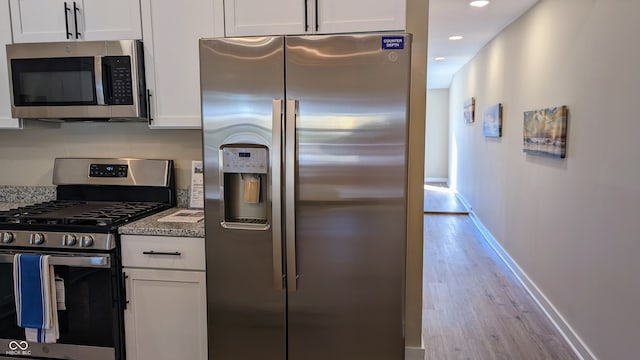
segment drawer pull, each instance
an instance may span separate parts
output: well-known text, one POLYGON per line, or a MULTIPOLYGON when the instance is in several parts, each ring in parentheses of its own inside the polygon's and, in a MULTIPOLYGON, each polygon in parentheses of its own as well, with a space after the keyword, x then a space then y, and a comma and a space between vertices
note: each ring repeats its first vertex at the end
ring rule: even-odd
POLYGON ((143 254, 146 255, 157 255, 176 256, 181 256, 181 253, 176 251, 177 252, 166 252, 148 251, 144 251, 143 254))

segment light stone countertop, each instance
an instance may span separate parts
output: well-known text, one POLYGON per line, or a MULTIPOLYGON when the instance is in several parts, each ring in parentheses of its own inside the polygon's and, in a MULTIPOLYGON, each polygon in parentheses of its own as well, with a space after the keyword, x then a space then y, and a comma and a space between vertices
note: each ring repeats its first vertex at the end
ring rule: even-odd
POLYGON ((56 196, 56 186, 24 186, 0 185, 0 201, 7 203, 29 203, 33 204, 48 201, 55 200, 56 196))
POLYGON ((9 202, 0 202, 0 211, 4 211, 13 209, 24 206, 30 205, 30 203, 9 202))
POLYGON ((187 237, 205 237, 204 226, 204 221, 193 223, 161 222, 157 222, 158 219, 171 214, 184 208, 179 208, 175 207, 144 218, 126 225, 119 227, 119 233, 125 235, 145 235, 164 236, 187 237))

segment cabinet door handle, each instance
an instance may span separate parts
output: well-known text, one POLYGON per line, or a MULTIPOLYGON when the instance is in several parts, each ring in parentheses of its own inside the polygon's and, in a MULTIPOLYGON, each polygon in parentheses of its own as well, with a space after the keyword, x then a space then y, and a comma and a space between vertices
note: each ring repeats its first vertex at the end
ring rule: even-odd
POLYGON ((150 250, 152 251, 143 251, 143 254, 146 255, 158 255, 175 256, 181 256, 181 253, 176 251, 174 252, 161 252, 150 250))
POLYGON ((65 22, 66 38, 69 39, 73 34, 69 32, 68 15, 70 9, 67 4, 67 2, 64 2, 64 12, 65 22))
POLYGON ((147 89, 147 112, 148 124, 149 126, 152 125, 152 121, 154 120, 151 114, 151 106, 152 108, 151 100, 152 94, 150 89, 147 89))
POLYGON ((123 282, 122 287, 123 307, 125 311, 127 309, 127 305, 129 302, 127 299, 127 281, 128 277, 126 274, 126 272, 123 272, 123 282))
POLYGON ((304 4, 304 10, 305 16, 304 14, 305 26, 305 32, 308 32, 309 28, 308 17, 308 9, 307 0, 303 0, 304 4))
POLYGON ((81 34, 82 33, 78 32, 78 18, 77 14, 81 11, 80 10, 75 1, 73 2, 74 8, 74 20, 75 34, 75 38, 78 39, 80 38, 81 34))
POLYGON ((318 0, 315 0, 315 30, 316 32, 319 31, 319 14, 318 16, 319 11, 318 4, 318 0))

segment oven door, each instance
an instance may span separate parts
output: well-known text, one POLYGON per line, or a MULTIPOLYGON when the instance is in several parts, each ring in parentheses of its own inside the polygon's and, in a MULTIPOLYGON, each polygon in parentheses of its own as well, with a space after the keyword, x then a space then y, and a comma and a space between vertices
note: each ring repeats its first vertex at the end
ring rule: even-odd
POLYGON ((0 251, 0 359, 11 359, 31 356, 40 359, 108 360, 123 359, 122 350, 123 333, 121 299, 121 282, 114 254, 51 254, 50 263, 54 265, 55 274, 64 280, 66 310, 58 310, 60 338, 56 344, 44 344, 25 341, 25 330, 17 326, 13 280, 13 258, 16 251, 0 251))

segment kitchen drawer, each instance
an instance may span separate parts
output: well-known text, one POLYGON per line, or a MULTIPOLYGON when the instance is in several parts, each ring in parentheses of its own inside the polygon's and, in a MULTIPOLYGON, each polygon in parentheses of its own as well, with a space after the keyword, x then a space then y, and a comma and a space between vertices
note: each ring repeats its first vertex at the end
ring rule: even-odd
POLYGON ((121 237, 122 259, 122 267, 151 268, 194 270, 205 270, 205 257, 204 238, 179 237, 136 235, 124 235, 121 237))

